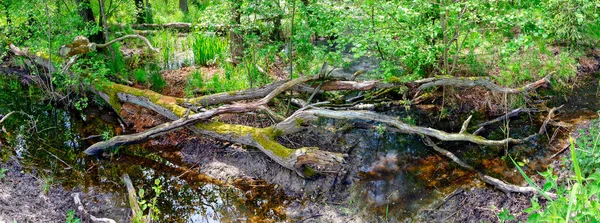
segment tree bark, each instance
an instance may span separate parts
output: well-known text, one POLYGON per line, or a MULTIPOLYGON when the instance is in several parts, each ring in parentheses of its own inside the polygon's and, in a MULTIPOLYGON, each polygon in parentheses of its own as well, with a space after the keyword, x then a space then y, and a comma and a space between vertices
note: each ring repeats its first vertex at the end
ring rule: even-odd
POLYGON ((231 9, 232 21, 234 28, 230 30, 230 37, 231 43, 230 48, 233 64, 236 65, 240 63, 243 56, 244 49, 244 45, 243 34, 241 33, 239 28, 241 24, 241 11, 242 1, 232 0, 231 3, 231 9))
POLYGON ((182 12, 187 13, 188 13, 188 1, 186 0, 179 0, 179 8, 182 12))
POLYGON ((146 10, 144 4, 144 0, 134 0, 136 8, 135 14, 136 18, 136 22, 142 24, 140 23, 145 23, 145 16, 146 10))

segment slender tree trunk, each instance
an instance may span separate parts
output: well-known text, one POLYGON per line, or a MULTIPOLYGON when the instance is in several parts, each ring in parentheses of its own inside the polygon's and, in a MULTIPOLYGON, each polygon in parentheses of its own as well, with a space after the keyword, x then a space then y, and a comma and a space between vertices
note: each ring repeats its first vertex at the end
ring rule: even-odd
POLYGON ((9 13, 9 8, 11 4, 11 2, 9 1, 2 1, 1 3, 4 9, 5 13, 5 15, 7 23, 7 27, 10 27, 11 23, 11 19, 9 13))
POLYGON ((136 21, 139 25, 140 24, 144 23, 145 17, 145 13, 146 13, 144 4, 144 0, 134 0, 136 8, 136 13, 135 11, 136 17, 136 21))
POLYGON ((145 17, 145 22, 151 24, 155 23, 153 21, 151 4, 150 4, 149 0, 146 0, 145 17))
POLYGON ((179 8, 182 12, 187 13, 188 11, 188 1, 186 0, 179 0, 179 8))
MULTIPOLYGON (((90 0, 76 0, 76 2, 78 9, 78 14, 83 18, 84 22, 95 25, 97 25, 94 14, 91 8, 90 4, 90 0)), ((103 33, 104 32, 100 31, 99 32, 90 36, 89 35, 89 40, 93 42, 102 43, 104 42, 103 33)))
POLYGON ((232 16, 232 20, 234 28, 231 29, 230 34, 230 38, 232 43, 230 47, 231 54, 233 63, 236 65, 238 64, 243 56, 244 48, 243 43, 244 45, 243 36, 240 32, 241 18, 240 8, 241 9, 242 2, 237 0, 232 0, 231 12, 232 16))
MULTIPOLYGON (((104 8, 103 0, 98 0, 99 4, 101 19, 100 18, 104 32, 103 33, 104 42, 106 42, 107 39, 108 41, 108 27, 106 21, 106 16, 104 8)), ((108 48, 110 53, 114 63, 115 60, 115 54, 113 48, 109 46, 108 48)))
POLYGON ((76 4, 78 5, 78 14, 82 17, 85 22, 91 22, 96 23, 94 15, 92 10, 90 6, 90 1, 88 0, 76 0, 76 4))

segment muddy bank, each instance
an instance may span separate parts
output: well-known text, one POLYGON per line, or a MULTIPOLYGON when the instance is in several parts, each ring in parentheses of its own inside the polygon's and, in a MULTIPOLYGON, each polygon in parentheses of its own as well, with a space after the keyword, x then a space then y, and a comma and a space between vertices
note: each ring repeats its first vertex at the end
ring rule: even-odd
MULTIPOLYGON (((125 207, 125 204, 115 204, 113 194, 97 193, 91 188, 86 192, 81 191, 80 189, 68 190, 60 186, 60 182, 55 182, 49 173, 41 173, 25 168, 21 165, 16 157, 11 157, 6 163, 0 163, 0 170, 5 170, 5 176, 0 179, 0 222, 65 222, 69 210, 78 210, 71 195, 78 192, 82 201, 87 211, 94 216, 111 218, 119 222, 128 222, 130 214, 128 209, 119 207, 125 207)), ((80 213, 75 212, 77 217, 85 222, 89 222, 88 218, 80 213)))

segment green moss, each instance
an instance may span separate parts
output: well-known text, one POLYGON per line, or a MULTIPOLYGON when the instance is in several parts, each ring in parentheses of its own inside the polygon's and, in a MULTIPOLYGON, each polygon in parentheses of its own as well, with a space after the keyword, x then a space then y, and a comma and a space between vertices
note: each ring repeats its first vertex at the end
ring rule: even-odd
POLYGON ((249 135, 259 144, 265 149, 271 151, 275 155, 284 159, 289 157, 295 150, 286 147, 278 143, 274 138, 279 134, 281 134, 281 131, 277 130, 273 127, 262 128, 258 128, 247 126, 242 125, 228 124, 220 122, 213 122, 209 123, 201 123, 197 124, 198 129, 199 128, 216 132, 220 134, 231 134, 235 136, 241 137, 249 135))
POLYGON ((391 83, 402 83, 402 79, 398 77, 392 76, 390 78, 389 76, 388 82, 391 83))
POLYGON ((304 120, 303 122, 303 119, 297 118, 295 119, 296 123, 296 126, 299 127, 303 124, 304 120))
POLYGON ((316 171, 309 167, 310 166, 304 165, 303 168, 302 172, 304 176, 304 177, 308 178, 312 178, 313 177, 316 175, 316 171))

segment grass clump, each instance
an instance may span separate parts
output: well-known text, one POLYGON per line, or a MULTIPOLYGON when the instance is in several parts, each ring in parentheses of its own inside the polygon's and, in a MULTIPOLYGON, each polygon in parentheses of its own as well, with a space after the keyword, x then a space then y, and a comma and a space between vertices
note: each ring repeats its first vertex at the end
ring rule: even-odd
POLYGON ((164 87, 166 86, 166 82, 162 76, 159 72, 152 72, 150 76, 151 87, 152 89, 153 90, 157 92, 161 92, 164 87))
POLYGON ((192 48, 196 64, 204 66, 216 64, 217 60, 221 55, 225 54, 227 47, 227 42, 221 38, 208 36, 204 35, 196 35, 192 43, 192 48))
POLYGON ((135 81, 139 84, 146 84, 148 80, 148 77, 146 71, 142 69, 136 69, 134 72, 135 81))

